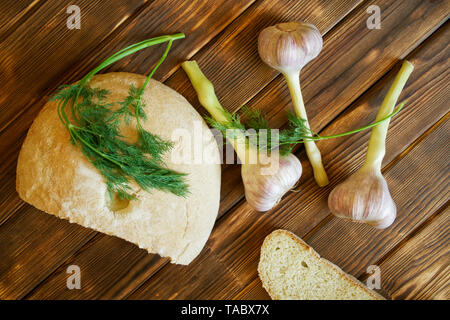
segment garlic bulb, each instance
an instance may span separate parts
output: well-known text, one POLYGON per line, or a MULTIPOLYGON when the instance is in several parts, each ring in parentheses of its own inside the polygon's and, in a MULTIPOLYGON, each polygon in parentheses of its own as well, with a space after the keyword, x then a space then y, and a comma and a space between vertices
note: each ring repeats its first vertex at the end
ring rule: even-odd
MULTIPOLYGON (((298 117, 304 119, 306 128, 309 129, 309 125, 301 91, 299 79, 301 69, 319 54, 322 48, 322 36, 316 27, 311 24, 303 22, 288 22, 269 27, 261 31, 258 40, 258 51, 261 58, 266 64, 279 71, 283 74, 287 82, 293 102, 294 109, 298 117)), ((315 179, 319 186, 324 186, 329 183, 327 175, 323 166, 320 152, 313 140, 305 140, 304 145, 313 170, 315 179)))
MULTIPOLYGON (((242 164, 241 173, 245 190, 245 195, 249 205, 258 211, 265 211, 269 210, 278 203, 284 194, 294 187, 302 173, 302 167, 300 161, 292 153, 285 156, 280 156, 277 150, 273 150, 268 154, 264 151, 260 151, 249 145, 248 138, 238 129, 233 138, 228 138, 239 158, 242 164)), ((195 61, 187 61, 182 63, 182 67, 188 76, 193 86, 196 91, 200 102, 211 115, 214 119, 222 124, 226 127, 230 125, 229 115, 223 108, 217 98, 212 84, 204 75, 195 61)))
POLYGON ((241 173, 245 190, 245 197, 250 206, 256 210, 261 212, 270 210, 275 206, 288 191, 292 189, 300 178, 302 173, 302 167, 298 158, 292 154, 289 155, 275 159, 269 159, 262 164, 259 163, 255 164, 242 163, 241 173), (274 160, 276 164, 273 169, 269 168, 274 164, 274 160))
POLYGON ((373 170, 361 169, 344 182, 333 189, 329 196, 328 205, 331 212, 336 216, 358 222, 364 222, 377 228, 386 228, 394 222, 396 215, 396 206, 389 192, 386 181, 380 172, 373 170))
POLYGON ((282 73, 298 72, 300 70, 320 53, 323 43, 321 34, 315 26, 311 24, 303 22, 289 22, 287 23, 281 23, 264 29, 260 34, 258 40, 258 49, 261 59, 268 65, 282 73))
MULTIPOLYGON (((386 228, 394 222, 396 215, 396 206, 389 192, 386 181, 381 173, 382 160, 385 154, 385 142, 390 119, 382 122, 373 128, 369 143, 366 159, 364 165, 354 174, 341 184, 336 187, 329 195, 328 204, 330 210, 335 216, 349 219, 353 221, 363 222, 381 229, 386 228)), ((410 62, 404 61, 387 94, 383 101, 377 116, 376 120, 382 119, 391 113, 406 82, 414 67, 410 62)))

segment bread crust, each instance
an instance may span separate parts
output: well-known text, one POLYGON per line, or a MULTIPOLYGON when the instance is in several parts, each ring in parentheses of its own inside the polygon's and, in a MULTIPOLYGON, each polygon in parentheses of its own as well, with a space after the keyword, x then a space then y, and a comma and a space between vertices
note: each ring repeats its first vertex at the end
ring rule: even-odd
MULTIPOLYGON (((279 229, 274 231, 266 237, 261 248, 261 255, 264 250, 268 250, 269 242, 274 238, 280 235, 285 235, 293 240, 301 247, 305 250, 311 255, 318 259, 336 272, 338 276, 345 279, 355 288, 361 289, 373 297, 374 300, 386 300, 383 296, 374 291, 369 289, 362 283, 357 279, 351 275, 346 273, 339 267, 328 260, 321 257, 317 252, 298 236, 291 232, 286 230, 279 229)), ((268 286, 269 281, 262 270, 261 259, 258 265, 258 274, 261 280, 262 284, 264 288, 268 293, 271 298, 275 300, 279 300, 282 298, 272 291, 269 285, 268 286)))
MULTIPOLYGON (((69 134, 59 119, 56 110, 57 102, 48 102, 41 111, 30 128, 19 155, 17 169, 16 189, 22 199, 39 209, 74 223, 125 239, 152 253, 157 253, 165 257, 169 257, 173 263, 188 264, 200 253, 212 230, 218 211, 220 199, 220 179, 221 173, 219 153, 215 139, 201 117, 185 98, 170 88, 155 80, 150 80, 143 97, 146 107, 147 118, 142 128, 171 141, 173 130, 183 129, 194 138, 194 128, 201 128, 203 137, 202 145, 208 149, 211 161, 207 163, 172 163, 171 158, 174 152, 180 152, 193 147, 194 142, 188 139, 181 138, 174 142, 174 148, 164 156, 164 160, 169 168, 187 174, 186 178, 190 193, 186 198, 176 196, 167 192, 153 190, 149 193, 142 190, 134 183, 132 187, 138 199, 131 201, 127 208, 115 212, 109 209, 107 191, 103 176, 69 141, 69 134)), ((141 75, 120 72, 94 76, 91 81, 92 87, 99 87, 109 90, 107 102, 121 101, 127 96, 130 85, 141 87, 146 78, 141 75)), ((129 141, 135 141, 137 135, 133 123, 130 127, 123 126, 121 132, 129 141)))

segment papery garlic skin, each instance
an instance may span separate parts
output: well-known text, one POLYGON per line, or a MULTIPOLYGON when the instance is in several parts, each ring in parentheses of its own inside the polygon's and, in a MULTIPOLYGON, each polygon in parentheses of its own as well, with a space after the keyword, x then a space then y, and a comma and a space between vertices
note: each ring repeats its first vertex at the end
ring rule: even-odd
POLYGON ((352 221, 370 224, 376 228, 383 229, 389 227, 394 221, 396 217, 396 206, 390 194, 386 181, 380 172, 373 170, 367 169, 363 167, 345 181, 333 189, 328 198, 328 205, 331 212, 338 217, 352 220, 352 221))
POLYGON ((317 56, 320 52, 322 48, 323 42, 321 34, 317 28, 311 24, 303 22, 289 22, 275 25, 264 29, 260 34, 258 40, 258 49, 261 59, 267 64, 273 68, 283 73, 295 72, 299 70, 317 56))
POLYGON ((248 203, 254 210, 261 212, 268 211, 274 207, 288 191, 292 189, 300 178, 302 173, 302 167, 298 158, 292 154, 285 156, 277 156, 271 159, 266 159, 271 163, 265 164, 256 163, 256 164, 242 163, 241 173, 245 190, 245 196, 248 203), (273 161, 277 161, 275 167, 273 161))

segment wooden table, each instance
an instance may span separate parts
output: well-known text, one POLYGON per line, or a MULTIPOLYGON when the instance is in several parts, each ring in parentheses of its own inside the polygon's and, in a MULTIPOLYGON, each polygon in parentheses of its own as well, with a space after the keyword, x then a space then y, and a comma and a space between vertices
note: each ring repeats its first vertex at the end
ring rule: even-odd
MULTIPOLYGON (((0 286, 0 299, 265 299, 269 297, 262 287, 256 271, 260 247, 265 236, 278 227, 298 234, 322 255, 363 281, 367 278, 367 266, 378 265, 381 271, 382 293, 395 299, 446 299, 450 298, 449 277, 449 95, 449 25, 445 23, 450 10, 450 1, 395 0, 313 0, 283 1, 227 0, 181 1, 175 0, 79 1, 9 0, 0 4, 0 286), (42 212, 21 201, 15 190, 15 171, 18 152, 28 129, 36 115, 59 85, 76 81, 105 58, 124 46, 153 36, 177 32, 186 32, 187 39, 175 43, 169 57, 154 77, 181 93, 204 115, 192 87, 179 65, 184 60, 195 59, 214 84, 219 97, 228 110, 235 111, 244 104, 267 113, 272 127, 281 127, 286 124, 285 110, 292 104, 282 76, 259 61, 256 43, 257 35, 264 27, 288 20, 305 20, 316 25, 323 35, 324 47, 319 57, 307 66, 301 74, 301 84, 312 128, 322 134, 337 133, 372 123, 384 95, 403 58, 410 60, 416 67, 400 98, 407 99, 407 107, 391 121, 383 170, 398 209, 397 221, 384 231, 334 218, 327 209, 327 197, 332 188, 356 170, 362 163, 370 132, 364 132, 348 137, 318 142, 331 183, 320 189, 315 183, 302 146, 295 150, 305 169, 296 193, 289 193, 276 208, 267 213, 257 213, 248 206, 244 198, 239 165, 223 165, 221 210, 212 234, 200 256, 188 267, 169 264, 167 259, 150 254, 125 241, 72 224, 42 212), (67 267, 74 264, 81 267, 81 290, 67 290, 67 267), (67 6, 77 4, 81 10, 81 29, 67 29, 67 6), (381 29, 369 29, 365 23, 372 14, 366 11, 370 5, 378 5, 381 11, 381 29)), ((162 51, 161 47, 147 49, 113 65, 107 71, 149 72, 162 51)))

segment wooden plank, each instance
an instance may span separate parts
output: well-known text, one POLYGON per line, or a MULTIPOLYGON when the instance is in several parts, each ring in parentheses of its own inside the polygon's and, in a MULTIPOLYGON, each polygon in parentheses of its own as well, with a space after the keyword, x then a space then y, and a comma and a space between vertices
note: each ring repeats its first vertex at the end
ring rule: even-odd
POLYGON ((99 233, 92 232, 96 235, 88 242, 84 240, 82 242, 87 243, 81 249, 92 264, 88 269, 83 262, 73 256, 61 264, 52 274, 38 292, 32 291, 24 298, 31 299, 49 299, 48 295, 52 295, 52 290, 58 291, 58 299, 73 299, 72 291, 67 289, 65 280, 68 276, 66 272, 69 265, 79 265, 82 275, 82 289, 84 293, 83 299, 94 299, 99 294, 105 297, 113 296, 124 289, 113 282, 109 282, 108 276, 121 276, 125 273, 129 277, 122 283, 131 288, 136 286, 134 277, 132 275, 131 267, 135 268, 138 263, 142 269, 149 264, 154 265, 167 263, 167 259, 162 259, 155 255, 148 255, 145 250, 139 250, 140 255, 135 253, 135 245, 125 241, 116 237, 104 237, 99 233), (99 256, 96 251, 88 249, 93 246, 102 246, 105 255, 99 256), (105 284, 97 291, 83 290, 86 288, 95 288, 96 282, 105 284), (113 248, 120 246, 124 250, 124 254, 117 256, 113 248), (129 255, 125 253, 129 251, 135 254, 129 255))
MULTIPOLYGON (((25 238, 29 239, 30 244, 27 250, 33 251, 31 246, 51 248, 57 243, 65 244, 62 250, 55 251, 53 255, 45 261, 46 267, 40 267, 32 271, 35 257, 23 256, 24 261, 14 255, 18 252, 13 247, 1 247, 1 259, 6 262, 0 272, 0 279, 11 286, 2 291, 0 298, 20 298, 52 272, 73 252, 85 243, 95 234, 90 230, 79 227, 84 238, 65 237, 63 233, 57 231, 63 228, 73 228, 70 224, 56 220, 50 220, 47 226, 48 230, 54 229, 44 234, 32 233, 27 233, 36 223, 34 219, 41 221, 43 213, 28 206, 23 207, 23 203, 18 197, 15 191, 15 170, 17 154, 28 127, 35 115, 49 97, 44 97, 39 103, 38 107, 17 120, 3 132, 0 144, 1 169, 0 179, 6 184, 2 184, 0 223, 4 222, 17 210, 16 214, 21 215, 25 209, 27 213, 26 219, 12 219, 7 223, 8 227, 2 236, 7 244, 9 237, 8 232, 14 228, 25 229, 20 234, 25 238), (26 265, 31 278, 18 278, 14 271, 18 265, 26 265), (67 245, 66 241, 74 241, 67 245)), ((151 6, 140 15, 138 22, 131 24, 126 30, 132 34, 141 33, 140 41, 143 37, 141 28, 154 27, 159 24, 164 24, 166 29, 161 28, 156 33, 161 34, 172 32, 183 26, 187 32, 192 32, 187 49, 182 53, 188 56, 195 52, 207 41, 221 30, 247 7, 252 1, 225 2, 213 1, 206 2, 196 11, 202 14, 201 25, 191 6, 178 5, 174 2, 168 7, 165 2, 159 1, 157 7, 151 6), (208 27, 212 28, 213 32, 207 33, 203 32, 208 27), (164 20, 171 18, 171 23, 164 20), (170 15, 174 15, 178 18, 176 20, 170 15), (219 9, 224 10, 221 14, 219 9), (148 26, 148 21, 152 22, 148 26)), ((115 40, 122 43, 127 41, 127 32, 117 35, 124 38, 115 40)), ((145 261, 141 261, 133 267, 145 266, 145 261)), ((136 257, 141 258, 148 255, 138 252, 136 257)), ((107 43, 109 52, 117 50, 107 43)), ((129 61, 124 61, 121 70, 125 69, 129 61)), ((144 65, 146 57, 142 55, 140 59, 144 65)), ((155 260, 152 256, 148 261, 155 260)), ((118 246, 123 249, 123 244, 118 246)), ((75 79, 80 75, 74 75, 75 79)))
MULTIPOLYGON (((113 49, 108 42, 103 45, 104 49, 99 52, 74 71, 79 76, 87 73, 101 61, 105 59, 117 49, 150 37, 180 32, 185 33, 186 38, 175 43, 165 61, 158 69, 153 78, 163 82, 179 69, 180 63, 189 59, 218 35, 253 4, 257 5, 254 0, 236 0, 232 1, 220 0, 185 1, 181 0, 158 0, 151 3, 130 25, 115 36, 113 49)), ((148 74, 157 62, 154 57, 160 57, 165 49, 163 45, 150 50, 144 50, 130 56, 106 69, 105 72, 122 71, 125 66, 127 71, 142 74, 148 74)))
MULTIPOLYGON (((399 58, 403 58, 415 48, 426 36, 446 19, 446 15, 448 2, 435 2, 431 4, 425 1, 387 1, 369 1, 350 14, 324 37, 324 46, 320 55, 303 69, 301 76, 302 90, 311 126, 314 131, 319 132, 346 107, 379 79, 384 74, 393 67, 399 58), (382 30, 369 30, 364 23, 368 16, 366 10, 368 6, 379 5, 382 13, 382 30)), ((260 110, 266 113, 273 128, 280 128, 286 124, 286 116, 284 111, 291 107, 291 98, 284 80, 279 76, 261 91, 251 100, 246 103, 250 108, 260 110)), ((224 172, 234 183, 230 191, 224 190, 221 207, 229 209, 243 198, 243 188, 240 178, 240 171, 235 168, 226 168, 230 173, 224 172)), ((308 161, 303 165, 309 165, 308 161)))
MULTIPOLYGON (((75 299, 73 291, 66 288, 67 267, 74 264, 80 267, 82 274, 82 287, 79 291, 83 291, 82 299, 95 299, 99 297, 106 299, 123 297, 123 291, 137 288, 140 284, 139 278, 134 275, 146 272, 145 268, 166 264, 168 259, 162 259, 155 255, 149 255, 141 249, 142 255, 132 255, 122 254, 117 258, 114 248, 120 246, 125 250, 134 251, 133 245, 115 237, 104 237, 99 234, 81 249, 84 253, 82 262, 76 254, 65 262, 41 285, 27 295, 25 299, 50 299, 54 298, 63 299, 75 299), (128 282, 122 280, 120 284, 109 281, 112 276, 124 277, 125 272, 128 282), (94 246, 102 247, 106 254, 99 256, 97 250, 88 250, 94 246), (96 289, 99 283, 103 285, 96 289), (91 260, 86 264, 88 258, 91 260)), ((187 266, 173 265, 171 277, 177 281, 167 281, 163 285, 175 288, 183 288, 181 292, 177 292, 168 298, 177 300, 178 296, 193 299, 198 299, 204 294, 209 295, 209 291, 220 292, 238 292, 234 285, 235 279, 231 272, 227 271, 225 266, 218 262, 212 253, 206 250, 196 260, 196 267, 190 269, 189 275, 181 279, 177 279, 176 275, 184 270, 187 266), (231 287, 222 286, 222 282, 215 282, 216 274, 220 274, 224 282, 229 283, 231 287), (205 265, 207 268, 209 277, 199 277, 200 274, 205 274, 205 265)), ((151 299, 163 299, 167 298, 164 293, 167 288, 159 287, 157 282, 154 289, 162 295, 157 294, 151 299)))
MULTIPOLYGON (((135 288, 135 283, 142 283, 157 271, 168 261, 161 259, 152 265, 139 263, 130 271, 127 267, 123 268, 124 272, 121 278, 116 275, 105 273, 108 280, 99 281, 98 276, 95 275, 87 282, 93 285, 84 290, 73 290, 70 292, 71 298, 83 298, 87 291, 90 296, 113 298, 128 296, 135 288), (102 288, 107 283, 115 283, 118 290, 113 290, 107 291, 102 288), (130 279, 130 273, 134 276, 130 279), (145 268, 141 267, 145 264, 145 268)), ((283 3, 276 5, 266 1, 258 6, 263 6, 264 10, 260 9, 256 10, 253 6, 241 16, 233 22, 230 28, 236 32, 241 29, 236 30, 236 26, 250 23, 249 21, 257 21, 261 19, 266 14, 268 9, 287 10, 288 13, 280 14, 281 17, 288 17, 296 15, 307 18, 314 15, 313 9, 319 6, 323 8, 329 18, 326 22, 321 23, 322 28, 328 29, 343 17, 341 16, 354 8, 355 2, 346 2, 345 6, 341 2, 331 1, 320 1, 314 2, 316 6, 311 6, 311 1, 303 2, 304 6, 290 6, 286 7, 283 3), (249 16, 247 12, 253 12, 253 16, 249 16)), ((229 52, 236 46, 236 42, 245 40, 245 34, 239 33, 230 35, 228 29, 213 41, 221 44, 221 50, 218 50, 216 45, 208 45, 194 57, 198 60, 215 59, 223 55, 222 51, 229 52)), ((87 251, 95 251, 97 256, 101 257, 105 254, 105 250, 99 245, 94 245, 85 250, 82 250, 72 259, 77 261, 86 268, 93 268, 92 262, 88 257, 87 251)), ((30 297, 44 297, 48 298, 67 294, 55 288, 42 290, 39 286, 30 297)), ((133 261, 132 255, 140 256, 142 254, 140 250, 125 251, 119 245, 109 249, 115 250, 113 255, 126 255, 133 261)), ((190 84, 186 81, 186 77, 179 71, 165 83, 173 87, 177 87, 177 74, 183 75, 183 80, 185 88, 190 88, 190 84)), ((57 284, 64 278, 62 274, 51 276, 58 278, 54 280, 57 284)), ((251 22, 252 29, 258 27, 251 22)), ((235 59, 232 55, 228 54, 229 59, 235 59)), ((219 73, 221 66, 216 65, 219 73)), ((253 55, 257 55, 256 51, 251 51, 253 55)), ((153 261, 153 258, 147 257, 143 259, 149 259, 153 261)), ((46 281, 41 285, 46 286, 46 281)), ((229 76, 234 75, 230 72, 229 76)), ((271 23, 271 20, 265 23, 271 23)), ((253 32, 257 34, 256 29, 253 32)), ((59 288, 65 290, 65 288, 59 288)))
MULTIPOLYGON (((301 192, 289 194, 275 209, 266 214, 256 213, 244 202, 218 222, 207 244, 212 251, 237 277, 236 285, 247 284, 256 278, 256 268, 259 256, 259 249, 266 235, 276 228, 284 228, 290 230, 303 237, 309 232, 323 219, 328 216, 327 197, 333 186, 359 167, 363 161, 369 133, 365 132, 346 138, 320 141, 319 146, 327 162, 333 163, 327 167, 332 184, 325 188, 317 187, 312 177, 310 168, 306 166, 299 189, 301 192)), ((409 57, 416 68, 402 95, 402 99, 407 97, 409 108, 392 120, 387 142, 387 153, 384 164, 391 161, 438 120, 443 117, 448 110, 448 90, 441 90, 448 86, 449 73, 445 65, 448 58, 447 41, 450 30, 445 28, 409 57), (428 109, 420 108, 421 105, 427 105, 428 109)), ((348 130, 372 121, 385 94, 389 83, 398 71, 396 67, 336 120, 323 133, 324 135, 348 130)), ((133 298, 149 298, 157 294, 152 289, 155 283, 152 277, 130 297, 133 298)), ((437 189, 423 189, 422 197, 427 200, 426 194, 433 198, 437 189)), ((158 273, 158 277, 164 280, 164 274, 169 273, 171 266, 167 266, 158 273)), ((178 276, 181 278, 190 271, 186 270, 178 276)), ((217 298, 232 298, 232 296, 213 296, 217 298)), ((305 160, 305 156, 301 152, 301 160, 305 160)), ((172 292, 166 292, 167 297, 172 292)), ((423 202, 418 201, 418 206, 423 202)))
POLYGON ((24 105, 37 102, 47 87, 57 79, 66 68, 76 63, 79 59, 92 50, 109 34, 114 30, 133 12, 143 4, 143 0, 133 0, 122 2, 117 1, 113 11, 111 8, 112 4, 103 1, 96 3, 87 0, 76 2, 80 8, 82 21, 81 28, 72 30, 68 29, 66 25, 67 14, 65 9, 73 3, 68 0, 62 1, 47 1, 34 12, 25 23, 17 27, 0 45, 1 59, 0 64, 3 77, 0 102, 0 125, 2 129, 22 112, 24 105), (102 17, 101 23, 97 17, 102 17), (45 69, 45 77, 42 76, 45 69))
MULTIPOLYGON (((393 226, 386 230, 377 230, 367 226, 344 221, 334 217, 323 226, 304 238, 321 256, 340 266, 344 271, 348 272, 364 281, 367 277, 367 266, 376 265, 380 267, 382 279, 382 291, 393 298, 414 299, 423 293, 422 298, 432 298, 441 294, 443 290, 438 290, 437 285, 444 283, 445 275, 441 274, 442 264, 448 251, 448 235, 442 238, 440 251, 434 245, 434 235, 430 240, 430 245, 416 243, 423 240, 423 236, 414 237, 408 241, 386 260, 381 263, 378 262, 395 247, 416 230, 418 226, 445 205, 450 193, 449 182, 448 161, 445 155, 447 148, 441 147, 449 142, 450 123, 448 115, 445 120, 440 122, 437 128, 433 127, 431 132, 418 142, 411 150, 392 165, 384 173, 397 206, 399 214, 393 226), (401 285, 415 289, 403 292, 401 285), (415 278, 419 281, 423 281, 423 286, 410 280, 415 278), (412 260, 404 256, 415 252, 412 260), (439 273, 442 277, 433 277, 433 273, 439 273), (416 261, 425 260, 417 266, 416 261), (435 281, 429 281, 431 277, 436 278, 435 281), (404 261, 398 263, 403 257, 404 261), (424 248, 422 253, 419 248, 424 248), (424 184, 429 188, 423 188, 424 184), (431 270, 428 274, 425 270, 431 270), (435 251, 434 255, 429 253, 435 251)), ((267 296, 258 277, 234 298, 239 299, 261 299, 267 296)))
POLYGON ((449 253, 450 217, 450 211, 448 208, 435 218, 424 228, 389 257, 380 264, 382 287, 389 291, 393 299, 417 299, 450 300, 450 257, 449 253))
MULTIPOLYGON (((257 38, 261 30, 268 26, 281 22, 296 20, 302 20, 315 24, 321 33, 325 34, 360 3, 360 0, 339 0, 325 1, 321 0, 305 1, 274 1, 266 0, 251 8, 229 26, 225 31, 216 41, 210 43, 194 57, 203 71, 214 85, 217 95, 228 110, 233 111, 238 109, 278 75, 278 72, 270 68, 260 60, 257 50, 257 38)), ((199 106, 196 96, 183 70, 178 70, 167 83, 184 96, 195 106, 199 106)))
MULTIPOLYGON (((15 160, 13 161, 9 161, 0 165, 0 168, 3 169, 0 181, 5 182, 5 184, 1 183, 0 187, 0 225, 23 206, 24 202, 20 200, 17 193, 15 189, 16 169, 16 165, 17 161, 15 160)), ((21 143, 24 139, 19 139, 21 143)))
POLYGON ((307 238, 308 243, 312 246, 321 254, 347 271, 358 277, 364 273, 368 265, 374 264, 400 241, 433 214, 437 210, 446 203, 450 195, 449 174, 448 170, 449 164, 448 159, 445 155, 450 137, 450 121, 445 121, 428 135, 416 146, 388 169, 385 175, 398 210, 396 222, 387 231, 381 231, 361 225, 356 226, 352 223, 346 223, 342 220, 334 217, 323 226, 307 238))
POLYGON ((271 298, 263 287, 259 277, 255 279, 235 296, 234 295, 233 300, 251 300, 255 299, 262 300, 271 300, 271 298))

